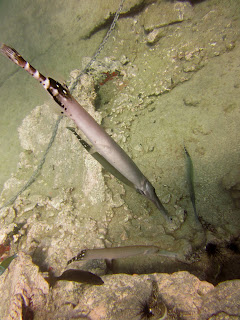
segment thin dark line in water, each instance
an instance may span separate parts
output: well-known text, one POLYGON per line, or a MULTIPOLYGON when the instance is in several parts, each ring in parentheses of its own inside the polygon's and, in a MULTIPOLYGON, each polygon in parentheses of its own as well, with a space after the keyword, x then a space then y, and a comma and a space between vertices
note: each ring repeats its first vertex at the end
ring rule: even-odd
MULTIPOLYGON (((59 124, 63 116, 59 116, 55 124, 52 134, 51 138, 42 158, 39 163, 37 168, 31 176, 25 185, 10 199, 3 204, 0 208, 0 210, 3 208, 13 204, 15 202, 19 195, 20 195, 35 181, 45 162, 48 153, 55 139, 58 130, 59 124)), ((80 78, 87 70, 96 59, 104 47, 107 41, 115 27, 121 11, 125 0, 121 0, 119 7, 115 14, 114 18, 110 27, 106 35, 90 61, 81 72, 77 77, 72 84, 69 89, 71 93, 73 93, 72 92, 76 86, 80 78)), ((15 72, 11 75, 12 76, 15 72)), ((0 86, 2 85, 1 83, 0 86)))
POLYGON ((37 168, 31 176, 25 185, 18 191, 16 195, 14 195, 11 199, 4 203, 2 207, 0 207, 0 209, 1 209, 12 204, 13 204, 20 194, 21 194, 35 181, 42 168, 44 164, 48 153, 55 139, 58 129, 59 124, 63 116, 59 116, 55 124, 52 134, 51 138, 47 147, 42 158, 39 163, 37 168))

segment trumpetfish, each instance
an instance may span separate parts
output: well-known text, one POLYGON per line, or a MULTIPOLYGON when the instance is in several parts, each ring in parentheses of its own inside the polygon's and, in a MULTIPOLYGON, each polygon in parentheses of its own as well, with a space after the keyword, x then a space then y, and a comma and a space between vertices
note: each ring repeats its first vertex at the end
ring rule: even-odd
POLYGON ((135 245, 131 246, 125 246, 117 247, 103 248, 89 249, 85 249, 79 252, 78 255, 70 259, 67 263, 67 265, 75 261, 87 260, 100 259, 112 260, 115 259, 131 257, 137 255, 157 254, 161 256, 172 258, 179 258, 179 255, 176 253, 163 250, 162 251, 160 247, 152 245, 135 245))
POLYGON ((48 91, 57 104, 61 107, 61 113, 64 114, 73 120, 77 126, 85 135, 92 144, 98 153, 128 180, 129 180, 138 192, 153 202, 163 215, 167 221, 172 221, 168 214, 168 213, 156 194, 155 189, 133 161, 126 153, 106 132, 94 119, 74 98, 71 94, 67 86, 61 84, 55 80, 49 77, 46 77, 37 70, 31 65, 14 49, 4 44, 1 44, 1 53, 4 55, 17 65, 24 69, 43 85, 44 89, 48 91))

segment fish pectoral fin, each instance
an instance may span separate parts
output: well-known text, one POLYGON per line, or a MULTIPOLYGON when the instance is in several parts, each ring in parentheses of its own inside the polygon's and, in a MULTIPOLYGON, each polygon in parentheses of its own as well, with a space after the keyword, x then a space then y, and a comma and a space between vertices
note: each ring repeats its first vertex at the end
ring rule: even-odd
POLYGON ((113 273, 114 273, 114 265, 115 259, 105 259, 106 264, 108 273, 109 271, 113 273))
POLYGON ((94 147, 90 146, 76 131, 74 127, 67 127, 68 130, 72 131, 84 148, 90 153, 92 157, 100 163, 103 168, 125 184, 129 186, 133 187, 133 184, 126 178, 115 168, 101 155, 96 151, 94 147))

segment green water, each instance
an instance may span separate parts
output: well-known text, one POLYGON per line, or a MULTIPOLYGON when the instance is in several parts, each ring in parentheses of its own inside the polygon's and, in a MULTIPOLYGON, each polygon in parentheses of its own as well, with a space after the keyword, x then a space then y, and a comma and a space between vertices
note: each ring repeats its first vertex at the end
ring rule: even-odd
MULTIPOLYGON (((30 223, 29 237, 36 239, 47 252, 46 261, 54 267, 64 264, 67 258, 65 252, 70 256, 81 247, 110 245, 156 244, 167 250, 188 253, 196 246, 202 245, 203 237, 201 232, 195 230, 193 213, 186 183, 183 144, 187 147, 194 165, 196 202, 199 215, 216 229, 215 233, 207 231, 207 239, 228 239, 233 235, 239 234, 240 216, 229 193, 223 188, 222 179, 232 169, 239 165, 239 104, 240 98, 239 65, 239 21, 235 18, 239 12, 238 1, 230 1, 223 11, 224 1, 211 0, 186 9, 186 20, 178 21, 171 8, 172 2, 163 2, 169 10, 161 27, 164 31, 154 45, 148 43, 148 21, 155 21, 154 9, 152 15, 144 7, 119 19, 116 29, 106 44, 92 72, 93 77, 85 80, 85 87, 75 92, 81 102, 103 125, 130 156, 155 187, 158 195, 176 222, 175 230, 168 229, 164 219, 154 206, 134 191, 120 184, 98 166, 90 156, 83 152, 78 143, 66 127, 73 124, 67 119, 62 120, 56 140, 36 181, 16 202, 17 217, 4 211, 1 238, 6 239, 9 232, 4 228, 15 223, 30 223), (106 73, 118 70, 118 75, 101 85, 106 73), (188 212, 186 222, 182 221, 184 209, 188 212), (91 103, 97 95, 95 108, 91 103), (38 214, 42 222, 38 224, 38 214)), ((0 27, 1 41, 15 48, 39 71, 61 81, 68 80, 72 69, 82 69, 84 57, 91 57, 101 42, 109 26, 105 27, 104 21, 117 7, 116 2, 92 1, 51 1, 10 1, 0 2, 0 27), (99 31, 90 32, 100 25, 99 31)), ((49 107, 40 107, 51 100, 37 82, 4 57, 0 57, 0 132, 1 155, 0 160, 0 186, 14 173, 13 179, 8 181, 2 194, 2 203, 12 197, 28 179, 36 168, 47 146, 57 117, 49 107)), ((35 255, 36 261, 41 264, 40 254, 26 240, 26 235, 16 245, 16 249, 35 255)), ((156 270, 143 264, 143 270, 156 270)), ((158 29, 157 21, 153 28, 158 29)))

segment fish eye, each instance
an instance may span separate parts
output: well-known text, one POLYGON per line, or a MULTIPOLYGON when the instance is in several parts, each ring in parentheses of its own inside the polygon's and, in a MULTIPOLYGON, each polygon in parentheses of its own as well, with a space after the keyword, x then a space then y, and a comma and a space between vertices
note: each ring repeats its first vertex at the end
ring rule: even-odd
POLYGON ((139 189, 136 189, 137 192, 142 195, 145 195, 144 191, 139 189))

